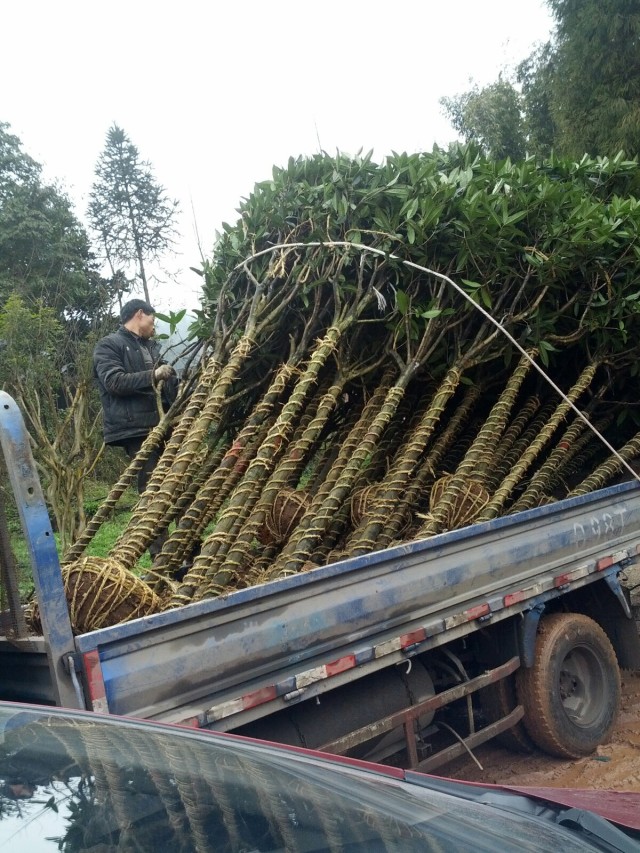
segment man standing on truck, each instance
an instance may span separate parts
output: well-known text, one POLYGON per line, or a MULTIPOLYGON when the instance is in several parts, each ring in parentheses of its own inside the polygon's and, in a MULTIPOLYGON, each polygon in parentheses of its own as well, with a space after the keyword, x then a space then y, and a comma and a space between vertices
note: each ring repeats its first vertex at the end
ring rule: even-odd
MULTIPOLYGON (((93 355, 94 373, 100 393, 103 412, 103 429, 105 445, 122 446, 130 460, 135 457, 148 433, 160 421, 157 387, 161 381, 161 401, 164 412, 176 398, 178 382, 174 369, 162 359, 159 343, 152 338, 155 332, 155 310, 146 300, 132 299, 122 306, 120 316, 122 324, 117 331, 102 338, 96 345, 93 355)), ((154 451, 138 474, 137 486, 140 494, 145 490, 153 469, 158 462, 160 451, 154 451)), ((152 558, 161 550, 165 536, 161 535, 148 547, 152 558)))

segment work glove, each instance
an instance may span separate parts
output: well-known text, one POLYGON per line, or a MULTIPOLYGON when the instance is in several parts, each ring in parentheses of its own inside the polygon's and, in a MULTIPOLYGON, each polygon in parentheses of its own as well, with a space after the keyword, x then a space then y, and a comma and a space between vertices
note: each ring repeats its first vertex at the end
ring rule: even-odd
POLYGON ((165 381, 174 375, 175 371, 170 365, 166 364, 162 364, 154 370, 154 380, 157 382, 161 381, 165 381))

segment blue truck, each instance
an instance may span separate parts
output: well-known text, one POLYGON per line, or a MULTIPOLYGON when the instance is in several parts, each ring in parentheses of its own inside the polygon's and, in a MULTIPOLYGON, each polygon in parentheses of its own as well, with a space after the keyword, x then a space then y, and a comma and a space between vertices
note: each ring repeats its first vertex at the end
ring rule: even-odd
POLYGON ((540 749, 563 758, 588 755, 610 736, 620 708, 620 669, 640 670, 640 640, 625 576, 640 556, 640 487, 634 480, 585 495, 328 565, 307 572, 74 637, 53 533, 20 411, 12 398, 0 391, 0 439, 10 484, 29 552, 42 626, 41 636, 29 635, 17 594, 3 565, 3 596, 0 699, 42 703, 232 732, 380 761, 391 760, 429 772, 494 737, 517 750, 540 749))

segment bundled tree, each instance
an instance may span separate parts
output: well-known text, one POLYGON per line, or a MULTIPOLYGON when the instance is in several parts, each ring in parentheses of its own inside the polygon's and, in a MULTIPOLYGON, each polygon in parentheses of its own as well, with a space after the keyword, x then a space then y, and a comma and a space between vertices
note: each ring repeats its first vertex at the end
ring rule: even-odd
POLYGON ((123 270, 133 263, 137 269, 146 301, 151 302, 145 263, 157 259, 173 245, 178 201, 170 199, 164 187, 156 180, 150 163, 141 159, 138 149, 123 130, 115 124, 108 130, 105 147, 98 160, 95 171, 96 179, 91 190, 88 211, 89 220, 98 237, 112 272, 112 279, 122 286, 127 286, 123 270))
MULTIPOLYGON (((169 434, 162 457, 123 534, 106 559, 82 557, 86 536, 66 555, 65 580, 70 597, 96 604, 72 615, 79 631, 165 607, 159 593, 173 606, 299 571, 401 539, 431 535, 483 516, 501 515, 524 502, 553 499, 548 490, 562 488, 554 472, 570 455, 564 444, 581 440, 580 431, 567 432, 565 422, 577 401, 600 422, 626 410, 638 368, 637 246, 640 227, 638 164, 623 159, 492 161, 471 145, 420 155, 394 155, 378 166, 369 157, 292 159, 240 205, 240 222, 227 226, 204 273, 210 341, 193 394, 163 432, 150 435, 146 449, 169 434), (173 519, 177 522, 152 570, 157 576, 152 588, 130 572, 156 533, 173 519), (180 557, 197 551, 187 574, 178 574, 180 557), (554 390, 539 377, 544 368, 554 376, 554 390), (118 597, 118 609, 108 607, 107 587, 118 597), (95 582, 103 599, 90 597, 95 582), (620 401, 613 413, 606 397, 620 401)), ((620 446, 638 427, 617 424, 614 438, 620 446)))

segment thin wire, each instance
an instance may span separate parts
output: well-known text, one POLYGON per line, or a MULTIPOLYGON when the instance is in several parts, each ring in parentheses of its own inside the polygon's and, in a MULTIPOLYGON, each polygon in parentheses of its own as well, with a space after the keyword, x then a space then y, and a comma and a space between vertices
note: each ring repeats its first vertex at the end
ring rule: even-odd
POLYGON ((346 241, 314 241, 305 243, 276 244, 253 255, 249 256, 233 269, 237 269, 263 255, 282 250, 323 247, 328 248, 340 248, 349 247, 399 261, 406 266, 431 275, 451 286, 500 331, 520 352, 543 378, 560 396, 591 431, 609 450, 636 481, 640 482, 640 476, 597 429, 582 412, 565 394, 506 329, 487 311, 469 296, 466 291, 445 274, 441 273, 400 257, 392 253, 363 244, 346 241))
POLYGON ((451 726, 446 723, 442 722, 436 722, 436 726, 445 728, 451 732, 458 740, 463 746, 480 769, 481 770, 485 769, 469 747, 464 740, 451 726))

